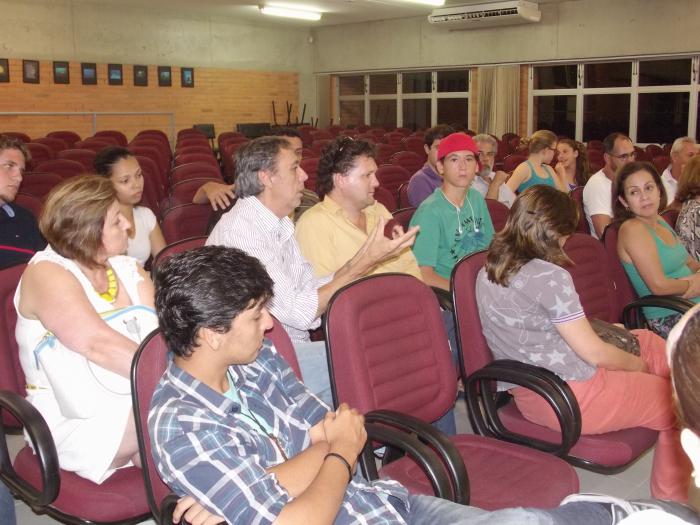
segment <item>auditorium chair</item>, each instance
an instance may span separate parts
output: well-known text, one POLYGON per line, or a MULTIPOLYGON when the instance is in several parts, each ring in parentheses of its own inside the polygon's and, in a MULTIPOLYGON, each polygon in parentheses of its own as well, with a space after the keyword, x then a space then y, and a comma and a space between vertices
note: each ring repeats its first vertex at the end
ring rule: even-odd
POLYGON ((680 213, 680 210, 674 209, 667 209, 660 213, 660 216, 668 223, 671 228, 675 230, 678 217, 680 213))
POLYGON ((43 203, 41 199, 31 194, 22 192, 18 192, 15 197, 13 202, 18 205, 26 209, 31 212, 33 216, 37 219, 39 218, 41 211, 43 207, 43 203))
POLYGON ((216 159, 212 153, 184 153, 175 157, 175 165, 176 167, 184 164, 193 163, 210 164, 218 169, 219 165, 216 159))
POLYGON ((90 173, 94 172, 94 161, 96 156, 96 152, 92 150, 75 148, 64 150, 58 153, 57 158, 64 159, 73 160, 83 165, 86 173, 90 173))
POLYGON ((167 170, 171 167, 172 157, 172 152, 168 144, 159 139, 153 138, 142 138, 142 137, 133 140, 128 146, 150 147, 156 149, 160 155, 159 165, 167 170))
POLYGON ((409 227, 411 219, 416 210, 416 207, 405 207, 392 212, 393 219, 394 217, 404 229, 405 232, 409 227))
POLYGON ((390 157, 389 162, 394 165, 398 165, 406 169, 410 175, 422 168, 425 163, 425 156, 421 156, 413 151, 399 151, 390 157))
POLYGON ((29 142, 24 144, 25 145, 30 154, 31 158, 28 168, 34 169, 32 168, 41 162, 52 159, 55 157, 53 150, 44 144, 29 142))
POLYGON ((378 165, 387 164, 391 156, 396 153, 400 150, 400 143, 396 144, 391 144, 381 143, 376 145, 376 162, 378 165))
POLYGON ((586 147, 587 145, 587 150, 595 149, 596 150, 604 151, 604 146, 601 140, 593 139, 587 142, 586 147))
MULTIPOLYGON (((517 445, 470 434, 446 436, 430 425, 453 408, 457 391, 457 378, 439 305, 431 289, 413 276, 402 274, 381 274, 360 279, 340 289, 330 300, 325 318, 325 327, 331 388, 335 405, 345 402, 364 414, 366 422, 386 424, 410 433, 416 431, 426 434, 417 437, 430 445, 448 470, 455 500, 489 510, 508 507, 550 507, 558 505, 562 498, 579 490, 578 478, 573 468, 561 459, 549 454, 517 445)), ((423 472, 410 457, 403 457, 382 466, 380 476, 399 480, 413 493, 432 494, 431 486, 423 472)), ((386 456, 395 456, 390 449, 386 456)))
POLYGON ((177 205, 191 203, 194 196, 200 188, 200 187, 209 182, 224 183, 220 177, 199 177, 197 178, 189 178, 173 184, 170 195, 170 202, 167 208, 177 205))
POLYGON ((160 151, 156 148, 151 146, 147 146, 130 144, 127 149, 132 155, 144 157, 148 158, 155 163, 159 180, 163 181, 167 181, 170 168, 169 162, 165 161, 160 151))
POLYGON ((400 185, 398 189, 398 207, 402 208, 410 206, 410 203, 408 197, 408 182, 407 182, 400 185))
POLYGON ((89 137, 81 141, 75 143, 74 148, 81 149, 88 149, 98 153, 107 147, 116 145, 115 143, 106 137, 98 138, 93 137, 89 137))
POLYGON ((412 174, 402 166, 393 164, 387 164, 377 167, 376 176, 381 186, 385 188, 391 192, 395 199, 398 196, 399 187, 403 184, 408 183, 412 174))
POLYGON ((71 131, 63 130, 53 131, 45 135, 50 138, 57 138, 64 141, 68 146, 70 148, 74 148, 74 144, 80 141, 81 137, 76 133, 71 131))
POLYGON ((193 162, 176 166, 171 170, 170 177, 170 183, 171 187, 185 180, 197 178, 217 178, 221 183, 223 180, 220 169, 210 163, 193 162))
POLYGON ((167 179, 164 180, 159 173, 158 166, 151 158, 143 156, 137 155, 135 157, 142 171, 144 183, 144 191, 142 201, 159 217, 162 213, 159 209, 160 204, 167 194, 169 188, 167 179))
POLYGON ((212 156, 214 156, 214 152, 209 145, 204 146, 200 145, 186 145, 188 146, 177 147, 173 155, 176 160, 179 155, 186 154, 202 154, 212 156))
POLYGON ((331 140, 331 141, 335 138, 329 131, 325 130, 317 130, 309 132, 312 139, 312 141, 321 140, 331 140))
POLYGON ((55 446, 47 425, 40 413, 26 400, 25 378, 18 360, 18 349, 14 336, 16 320, 16 312, 13 303, 14 293, 25 264, 0 270, 0 305, 4 311, 0 318, 0 409, 3 425, 0 425, 0 479, 14 495, 23 501, 36 513, 48 515, 54 519, 67 524, 90 524, 129 525, 141 522, 150 516, 140 469, 135 466, 119 469, 103 483, 98 485, 74 473, 60 470, 55 446), (37 454, 26 444, 12 462, 6 445, 7 428, 19 428, 18 419, 29 436, 37 454))
POLYGON ((320 159, 316 157, 312 157, 308 158, 303 158, 300 163, 300 166, 305 173, 306 173, 308 177, 306 181, 305 180, 304 185, 308 190, 316 191, 316 183, 318 164, 320 159))
POLYGON ((161 227, 166 243, 170 244, 186 238, 206 235, 212 209, 210 204, 194 204, 190 203, 173 207, 164 212, 161 227))
POLYGON ((509 214, 509 208, 504 204, 495 199, 485 199, 485 200, 495 232, 500 232, 505 227, 509 214))
POLYGON ((379 185, 374 192, 374 197, 376 201, 382 204, 390 213, 394 212, 397 208, 396 200, 393 193, 387 189, 379 185))
POLYGON ((176 254, 196 248, 204 246, 208 237, 204 235, 202 236, 198 236, 186 238, 167 245, 156 254, 152 264, 152 270, 154 270, 169 258, 176 254))
POLYGON ((659 174, 663 173, 663 172, 671 163, 671 159, 669 155, 659 154, 661 155, 654 156, 652 162, 659 174))
POLYGON ((26 172, 23 177, 20 186, 20 191, 34 196, 38 198, 43 202, 48 194, 56 185, 60 184, 64 180, 58 175, 53 173, 35 172, 26 172))
POLYGON ((63 180, 74 176, 93 172, 93 170, 86 172, 85 167, 79 162, 73 160, 58 158, 54 159, 46 160, 39 163, 35 166, 36 171, 40 172, 53 173, 59 175, 63 180))
MULTIPOLYGON (((463 258, 453 269, 451 280, 455 321, 462 379, 465 385, 467 408, 473 430, 481 435, 534 448, 563 458, 575 466, 605 474, 612 474, 623 470, 654 444, 658 433, 647 428, 635 428, 593 435, 581 435, 581 417, 578 403, 567 384, 555 374, 544 368, 512 360, 495 360, 483 335, 475 293, 476 277, 487 259, 485 250, 463 258), (561 426, 560 432, 532 423, 523 417, 507 393, 497 393, 495 389, 496 380, 531 388, 547 401, 552 408, 561 426)), ((576 261, 576 274, 572 273, 576 288, 582 295, 582 303, 587 315, 596 315, 604 320, 615 320, 615 302, 611 274, 604 262, 604 254, 598 249, 589 254, 587 249, 600 242, 583 234, 574 234, 575 239, 564 251, 576 261), (581 251, 572 246, 580 240, 589 241, 581 251)))
POLYGON ((147 129, 149 130, 144 130, 140 131, 135 135, 134 140, 138 138, 146 138, 159 140, 169 145, 170 141, 167 134, 161 130, 151 129, 147 129))
POLYGON ((103 130, 95 133, 94 136, 98 138, 103 137, 108 137, 116 141, 116 145, 123 147, 125 147, 128 143, 127 137, 121 132, 116 130, 103 130))
POLYGON ((569 191, 569 195, 576 205, 579 214, 576 232, 582 233, 590 235, 590 227, 586 218, 583 201, 583 192, 584 186, 577 186, 569 191))
POLYGON ((320 157, 325 147, 333 141, 330 139, 321 139, 317 140, 313 140, 311 144, 311 148, 310 148, 315 155, 320 157))
POLYGON ((405 137, 409 136, 412 132, 412 130, 408 128, 404 127, 399 127, 395 129, 395 132, 402 134, 405 137))
POLYGON ((178 150, 187 147, 204 147, 209 149, 209 151, 213 151, 208 140, 204 137, 200 138, 188 137, 186 138, 178 139, 175 150, 178 150))
POLYGON ((645 149, 646 153, 650 156, 649 157, 653 159, 654 157, 659 156, 665 155, 664 151, 662 147, 656 144, 648 144, 645 149))
POLYGON ((528 157, 522 154, 512 154, 507 156, 503 160, 503 170, 511 175, 520 163, 527 161, 528 157))
POLYGON ((387 144, 396 146, 398 148, 400 147, 401 143, 405 137, 405 135, 401 133, 395 131, 393 132, 389 132, 384 135, 382 142, 387 144))
POLYGON ((69 144, 62 140, 54 137, 43 137, 32 140, 33 143, 43 144, 47 146, 53 151, 54 157, 61 151, 70 148, 69 144))

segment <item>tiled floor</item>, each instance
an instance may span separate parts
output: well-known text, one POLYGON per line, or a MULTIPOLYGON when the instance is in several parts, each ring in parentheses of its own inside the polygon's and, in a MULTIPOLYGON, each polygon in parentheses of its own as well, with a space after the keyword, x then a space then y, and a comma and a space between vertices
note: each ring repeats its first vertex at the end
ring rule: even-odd
MULTIPOLYGON (((649 482, 652 454, 648 453, 624 472, 611 476, 600 475, 580 469, 576 469, 579 476, 581 492, 592 492, 612 495, 623 498, 649 498, 649 482)), ((58 523, 47 516, 37 516, 24 504, 16 501, 17 521, 19 525, 44 525, 58 523)), ((459 433, 471 432, 464 403, 457 403, 455 410, 457 422, 457 429, 459 433)), ((22 436, 11 436, 9 440, 11 453, 15 454, 23 444, 22 436)))

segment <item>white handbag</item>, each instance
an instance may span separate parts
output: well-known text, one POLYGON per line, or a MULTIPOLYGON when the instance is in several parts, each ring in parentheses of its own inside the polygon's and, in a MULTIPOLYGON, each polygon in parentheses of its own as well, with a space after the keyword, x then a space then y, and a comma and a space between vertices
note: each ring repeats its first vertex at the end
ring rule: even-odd
MULTIPOLYGON (((125 400, 131 396, 130 380, 89 361, 82 355, 64 346, 55 335, 48 331, 34 350, 36 366, 43 370, 52 388, 62 414, 67 418, 87 419, 93 416, 99 411, 111 406, 117 398, 125 400)), ((100 314, 104 321, 113 329, 135 342, 139 343, 158 326, 157 317, 154 310, 145 306, 135 305, 100 314)))

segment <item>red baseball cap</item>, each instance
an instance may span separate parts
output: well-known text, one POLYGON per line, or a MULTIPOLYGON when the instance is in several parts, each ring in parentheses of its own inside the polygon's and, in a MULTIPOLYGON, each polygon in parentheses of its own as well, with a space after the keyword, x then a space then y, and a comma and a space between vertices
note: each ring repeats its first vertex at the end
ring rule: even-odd
POLYGON ((452 133, 440 141, 438 148, 437 159, 441 160, 451 153, 458 151, 469 151, 473 153, 478 160, 479 151, 472 137, 463 133, 452 133))

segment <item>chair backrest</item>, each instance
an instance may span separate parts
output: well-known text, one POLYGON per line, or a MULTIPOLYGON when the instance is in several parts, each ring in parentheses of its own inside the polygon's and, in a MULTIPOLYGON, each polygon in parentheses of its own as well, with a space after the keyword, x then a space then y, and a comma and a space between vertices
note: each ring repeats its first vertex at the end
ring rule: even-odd
POLYGON ((605 248, 600 241, 585 233, 573 233, 566 242, 563 248, 567 256, 572 260, 573 264, 565 267, 571 275, 577 292, 587 317, 595 318, 614 323, 620 322, 622 305, 618 304, 613 273, 605 248))
POLYGON ((398 193, 398 203, 399 208, 402 208, 410 206, 408 195, 408 183, 404 183, 399 186, 398 193))
POLYGON ((267 332, 266 331, 265 337, 269 339, 274 345, 279 354, 285 359, 292 369, 299 380, 302 380, 301 370, 299 365, 293 345, 287 333, 279 321, 273 317, 273 328, 267 332))
MULTIPOLYGON (((17 315, 13 302, 14 295, 22 274, 26 267, 25 263, 0 270, 0 308, 2 308, 0 315, 0 390, 9 390, 23 397, 26 395, 24 374, 19 362, 19 351, 15 336, 15 330, 17 315)), ((14 428, 18 428, 22 426, 7 411, 3 409, 3 423, 14 428)))
POLYGON ((396 200, 392 192, 384 187, 380 186, 375 188, 374 195, 375 199, 380 203, 390 212, 394 212, 397 208, 396 200))
POLYGON ((494 199, 485 199, 486 203, 495 231, 498 232, 504 228, 509 215, 509 208, 504 204, 494 199))
POLYGON ((39 216, 43 207, 43 202, 37 197, 28 193, 18 192, 13 202, 18 205, 30 211, 34 217, 38 219, 39 216))
POLYGON ((332 139, 319 139, 317 140, 313 140, 311 144, 311 150, 318 156, 320 156, 322 152, 326 145, 332 142, 332 139))
POLYGON ((376 176, 382 187, 390 191, 395 196, 399 195, 398 194, 399 187, 410 180, 412 173, 410 172, 403 166, 394 164, 386 164, 378 167, 376 172, 376 176))
POLYGON ((60 176, 53 173, 35 172, 29 172, 24 175, 20 188, 22 192, 30 194, 42 200, 43 201, 50 191, 63 180, 60 176))
POLYGON ((25 144, 31 156, 31 167, 36 166, 39 162, 51 159, 55 157, 53 150, 44 144, 30 142, 25 144))
POLYGON ((650 157, 653 158, 657 156, 664 155, 664 151, 662 147, 656 144, 648 144, 645 149, 645 150, 650 157))
POLYGON ((103 130, 95 133, 94 136, 97 137, 107 137, 111 138, 115 140, 119 146, 125 147, 128 143, 127 138, 122 132, 115 130, 103 130))
POLYGON ((201 177, 199 178, 195 178, 183 180, 176 183, 172 186, 171 197, 176 203, 185 204, 192 202, 193 197, 200 188, 200 187, 209 182, 221 183, 222 182, 221 178, 211 177, 201 177))
POLYGON ((81 137, 77 133, 70 131, 63 130, 48 132, 46 136, 50 138, 57 138, 62 140, 68 144, 69 148, 73 148, 75 143, 80 141, 81 137))
POLYGON ((378 165, 384 164, 388 163, 391 156, 396 153, 400 150, 399 143, 392 144, 387 144, 381 143, 376 146, 376 161, 378 165))
POLYGON ((214 153, 209 145, 190 145, 182 146, 178 145, 175 151, 175 156, 176 160, 179 155, 190 154, 201 154, 208 155, 213 157, 214 153))
POLYGON ((667 209, 660 213, 660 216, 670 225, 672 229, 675 229, 678 217, 681 211, 677 209, 667 209))
POLYGON ((414 277, 406 274, 380 274, 359 279, 337 291, 329 302, 325 319, 325 329, 334 404, 346 402, 363 413, 377 409, 389 409, 410 414, 426 421, 436 421, 454 404, 456 376, 441 312, 436 297, 430 288, 414 277))
POLYGON ((178 253, 181 253, 193 249, 204 246, 208 237, 204 234, 203 236, 199 236, 183 239, 167 245, 159 252, 156 255, 152 264, 152 269, 156 269, 160 265, 164 263, 167 259, 178 253))
POLYGON ((55 155, 62 150, 69 149, 70 145, 66 142, 58 138, 52 137, 41 137, 43 138, 38 138, 33 141, 35 143, 43 144, 49 147, 55 155))
POLYGON ((165 240, 169 244, 186 238, 206 235, 209 222, 212 211, 211 207, 208 202, 207 204, 187 204, 176 206, 167 210, 164 214, 161 226, 165 240))
POLYGON ((157 165, 151 158, 138 155, 135 156, 143 173, 144 187, 144 191, 142 199, 143 203, 153 210, 156 215, 160 215, 159 211, 161 202, 165 197, 167 192, 165 184, 159 175, 159 171, 157 165))
POLYGON ((185 180, 200 178, 216 178, 223 183, 223 179, 219 167, 208 163, 195 162, 175 166, 170 173, 170 181, 172 186, 173 186, 185 180))
POLYGON ((602 151, 604 150, 604 146, 601 140, 593 139, 588 141, 587 145, 586 145, 588 150, 594 149, 602 151))
POLYGON ((53 173, 60 176, 63 179, 69 178, 78 175, 87 173, 84 166, 79 162, 72 160, 59 158, 39 162, 34 169, 39 172, 53 173))
POLYGON ((57 154, 57 158, 73 160, 82 164, 86 171, 87 172, 94 172, 94 160, 96 156, 96 152, 89 149, 74 148, 74 149, 63 150, 57 154))
POLYGON ((407 230, 410 224, 410 222, 416 210, 416 207, 406 207, 395 211, 392 213, 393 217, 398 221, 405 230, 407 230))
POLYGON ((578 223, 577 225, 576 232, 583 233, 590 235, 590 227, 586 218, 583 202, 583 192, 584 186, 577 186, 570 191, 569 194, 570 197, 575 203, 579 213, 578 223))
POLYGON ((425 163, 425 158, 412 151, 399 151, 390 157, 390 163, 392 164, 401 166, 409 172, 409 176, 419 170, 425 163))
POLYGON ((463 258, 457 263, 453 269, 451 277, 451 289, 453 299, 456 337, 459 350, 461 367, 463 376, 467 376, 487 365, 493 360, 493 356, 483 335, 482 327, 479 315, 475 291, 477 275, 486 262, 486 251, 479 251, 463 258))
POLYGON ((218 168, 218 163, 215 157, 210 153, 185 153, 178 155, 175 159, 175 165, 177 166, 185 164, 197 162, 197 163, 208 164, 218 168))
POLYGON ((304 183, 304 187, 312 191, 316 191, 316 181, 317 177, 316 175, 320 158, 316 157, 312 157, 308 158, 303 158, 300 163, 300 167, 305 171, 308 177, 304 183))
POLYGON ((527 156, 519 154, 512 154, 505 157, 504 160, 503 170, 508 173, 512 173, 518 165, 527 160, 527 156))
POLYGON ((162 501, 171 491, 167 485, 161 479, 151 452, 151 441, 148 429, 148 414, 153 394, 161 378, 169 363, 168 350, 160 330, 155 330, 142 341, 132 363, 131 376, 132 402, 140 456, 142 464, 142 473, 146 490, 149 508, 160 523, 160 510, 162 501))
POLYGON ((605 228, 602 240, 605 248, 615 284, 617 296, 617 303, 620 308, 636 299, 637 295, 622 265, 617 251, 618 233, 619 226, 615 223, 611 223, 605 228))
POLYGON ((93 137, 89 137, 74 144, 74 147, 80 149, 88 149, 98 153, 107 147, 115 145, 113 140, 106 137, 99 138, 93 137))
POLYGON ((670 165, 671 161, 670 156, 666 155, 662 153, 654 156, 652 161, 655 167, 660 174, 670 165))
POLYGON ((402 140, 401 145, 402 149, 406 151, 410 151, 415 153, 424 158, 426 157, 424 143, 423 135, 415 136, 417 135, 413 135, 407 137, 402 140))

